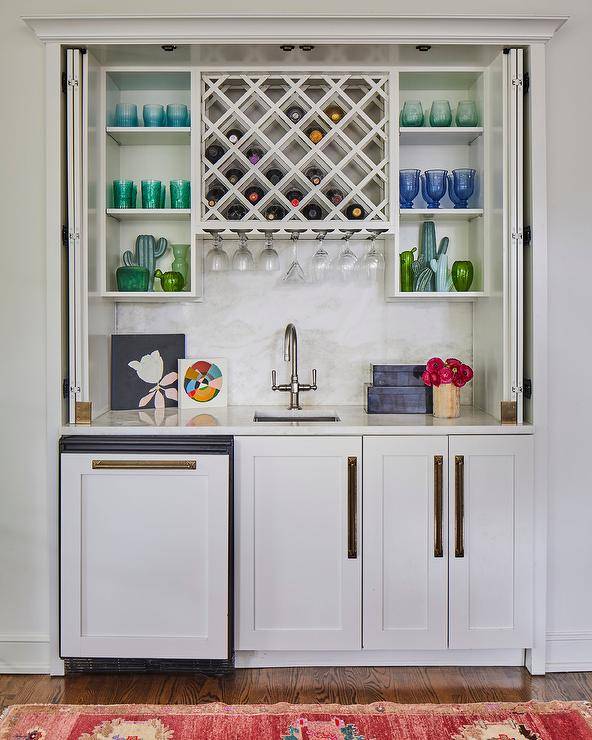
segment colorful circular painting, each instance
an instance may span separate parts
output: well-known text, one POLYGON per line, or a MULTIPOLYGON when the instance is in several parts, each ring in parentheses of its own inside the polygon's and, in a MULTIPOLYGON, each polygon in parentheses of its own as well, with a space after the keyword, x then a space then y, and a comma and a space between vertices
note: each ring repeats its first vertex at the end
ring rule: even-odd
POLYGON ((206 403, 212 401, 220 393, 223 383, 223 375, 221 370, 215 363, 204 360, 198 360, 187 368, 185 372, 183 381, 185 393, 194 401, 200 403, 206 403))

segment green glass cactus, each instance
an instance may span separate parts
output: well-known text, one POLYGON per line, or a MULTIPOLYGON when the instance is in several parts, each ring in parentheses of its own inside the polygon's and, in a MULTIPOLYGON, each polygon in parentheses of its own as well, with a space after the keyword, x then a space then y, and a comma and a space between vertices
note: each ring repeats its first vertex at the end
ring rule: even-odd
POLYGON ((123 254, 123 261, 126 266, 141 266, 147 268, 150 274, 148 291, 153 291, 154 287, 154 274, 156 267, 156 260, 164 255, 168 245, 167 238, 161 237, 157 242, 154 236, 150 235, 139 235, 136 240, 135 245, 135 254, 128 250, 123 254))

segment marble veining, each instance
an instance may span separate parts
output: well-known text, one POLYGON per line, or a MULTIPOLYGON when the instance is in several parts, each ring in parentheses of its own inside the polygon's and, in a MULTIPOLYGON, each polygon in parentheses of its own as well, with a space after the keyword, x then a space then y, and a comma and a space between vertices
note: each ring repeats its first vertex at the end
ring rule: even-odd
MULTIPOLYGON (((296 323, 299 339, 299 373, 301 382, 308 382, 311 368, 317 367, 319 390, 305 399, 306 404, 363 404, 363 383, 369 380, 369 362, 389 361, 403 363, 425 362, 432 355, 457 356, 472 365, 472 304, 451 302, 423 303, 385 303, 383 284, 287 284, 281 280, 291 258, 291 250, 285 241, 277 245, 282 264, 281 273, 205 273, 205 300, 201 303, 169 304, 117 304, 117 333, 186 332, 188 356, 207 355, 228 358, 229 405, 283 405, 285 394, 271 392, 270 370, 277 368, 279 382, 285 382, 288 370, 282 355, 284 328, 289 321, 296 323)), ((309 241, 300 250, 300 258, 305 267, 313 252, 313 244, 309 241)), ((463 391, 462 403, 473 402, 470 383, 463 391)), ((332 257, 343 244, 333 241, 327 247, 332 257)), ((259 240, 248 243, 256 256, 263 244, 259 240)), ((225 243, 230 256, 235 248, 225 243)))

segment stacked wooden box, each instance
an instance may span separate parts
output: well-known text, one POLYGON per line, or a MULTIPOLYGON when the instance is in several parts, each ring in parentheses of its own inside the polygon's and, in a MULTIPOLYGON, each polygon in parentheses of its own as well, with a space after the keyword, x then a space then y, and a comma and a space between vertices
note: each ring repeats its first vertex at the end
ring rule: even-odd
POLYGON ((425 365, 371 364, 371 371, 372 382, 365 384, 365 411, 370 414, 431 414, 433 410, 432 388, 424 385, 421 376, 425 369, 425 365))

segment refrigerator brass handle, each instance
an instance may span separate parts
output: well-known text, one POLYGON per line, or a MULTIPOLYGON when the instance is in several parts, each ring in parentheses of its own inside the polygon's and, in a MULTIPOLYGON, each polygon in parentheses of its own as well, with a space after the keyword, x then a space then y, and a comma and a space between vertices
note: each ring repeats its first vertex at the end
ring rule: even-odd
POLYGON ((457 455, 455 458, 455 558, 464 558, 464 455, 457 455))
POLYGON ((348 551, 348 559, 357 559, 357 457, 348 457, 348 551))
POLYGON ((443 455, 435 455, 434 458, 434 558, 443 558, 443 455))
POLYGON ((140 470, 144 469, 151 470, 196 470, 198 461, 192 460, 100 460, 92 460, 92 470, 140 470))

